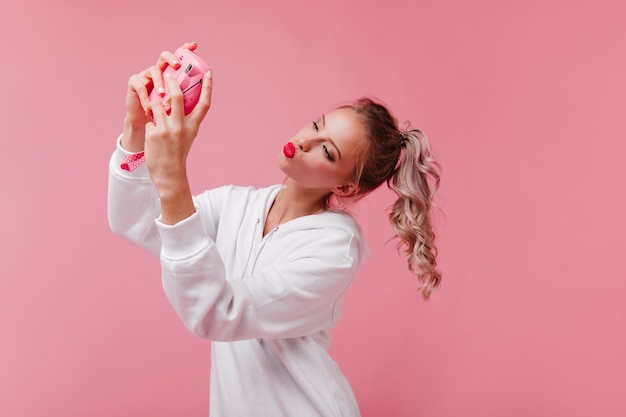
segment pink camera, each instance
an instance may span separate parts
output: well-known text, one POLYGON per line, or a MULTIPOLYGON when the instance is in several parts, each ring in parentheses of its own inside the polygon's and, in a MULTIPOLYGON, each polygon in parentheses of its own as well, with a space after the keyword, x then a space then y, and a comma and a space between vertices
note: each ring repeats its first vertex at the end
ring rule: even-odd
MULTIPOLYGON (((170 66, 166 67, 163 74, 169 73, 179 84, 183 93, 184 103, 184 111, 185 115, 189 114, 198 103, 202 87, 202 83, 204 75, 210 68, 204 61, 193 52, 185 48, 178 48, 175 53, 181 64, 176 70, 170 66)), ((155 100, 160 99, 167 111, 171 108, 171 99, 168 87, 166 82, 164 82, 165 95, 161 97, 154 89, 150 95, 150 100, 155 100)))

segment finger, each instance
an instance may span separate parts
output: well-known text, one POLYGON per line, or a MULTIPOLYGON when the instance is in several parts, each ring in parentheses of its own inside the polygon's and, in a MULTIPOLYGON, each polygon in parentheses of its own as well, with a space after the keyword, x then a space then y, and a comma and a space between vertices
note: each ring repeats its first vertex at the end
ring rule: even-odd
POLYGON ((180 66, 180 62, 175 54, 168 51, 163 51, 160 56, 156 66, 150 67, 149 72, 154 84, 154 88, 159 96, 163 96, 165 92, 164 86, 162 78, 162 74, 168 66, 172 66, 173 68, 177 68, 180 66))
POLYGON ((204 118, 210 108, 211 104, 213 77, 212 70, 208 70, 204 77, 201 92, 198 103, 189 116, 189 117, 194 118, 197 123, 201 122, 204 118))
POLYGON ((167 116, 166 112, 163 107, 161 101, 154 100, 149 103, 149 109, 152 114, 153 122, 149 122, 147 125, 153 125, 149 127, 151 129, 155 126, 164 126, 166 122, 167 116))
POLYGON ((153 91, 154 89, 161 98, 165 93, 164 85, 163 81, 162 72, 158 67, 152 66, 149 70, 149 76, 152 81, 153 87, 153 91))
POLYGON ((197 42, 190 42, 182 44, 182 47, 187 49, 191 51, 194 51, 197 47, 198 46, 197 42))
POLYGON ((176 119, 181 119, 184 115, 184 100, 182 91, 177 81, 168 73, 164 74, 164 79, 167 84, 171 100, 170 109, 170 116, 176 119))
POLYGON ((148 90, 146 84, 152 83, 145 77, 136 74, 130 77, 128 84, 129 90, 134 91, 137 95, 144 110, 146 110, 150 100, 148 90))
POLYGON ((175 54, 169 51, 163 51, 158 58, 156 66, 162 71, 169 65, 175 68, 181 65, 178 58, 175 54))

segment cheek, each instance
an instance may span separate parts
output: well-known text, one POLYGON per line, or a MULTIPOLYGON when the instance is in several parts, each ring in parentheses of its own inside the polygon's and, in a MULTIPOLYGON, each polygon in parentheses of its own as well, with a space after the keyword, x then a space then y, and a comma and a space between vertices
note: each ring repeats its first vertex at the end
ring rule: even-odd
POLYGON ((320 164, 315 164, 308 167, 303 173, 309 180, 317 182, 322 181, 324 182, 331 178, 332 178, 332 174, 320 164))
POLYGON ((315 174, 318 179, 327 183, 331 183, 335 184, 348 182, 351 173, 345 171, 345 169, 341 169, 337 167, 333 167, 323 164, 319 164, 317 169, 312 170, 315 174))

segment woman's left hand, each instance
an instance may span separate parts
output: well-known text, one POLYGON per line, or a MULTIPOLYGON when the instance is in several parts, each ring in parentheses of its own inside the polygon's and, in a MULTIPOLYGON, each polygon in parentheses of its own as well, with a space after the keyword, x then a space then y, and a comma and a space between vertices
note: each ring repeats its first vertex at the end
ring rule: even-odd
POLYGON ((198 133, 200 125, 205 117, 211 105, 212 75, 210 70, 205 76, 199 101, 191 113, 185 116, 184 109, 183 95, 179 85, 173 77, 165 74, 164 79, 168 86, 171 98, 170 114, 168 115, 159 100, 154 100, 149 104, 155 121, 146 124, 145 159, 150 176, 157 190, 161 200, 163 220, 165 221, 167 209, 172 209, 177 215, 165 222, 172 224, 186 217, 194 212, 186 171, 186 160, 193 142, 198 133), (191 213, 187 212, 191 203, 191 213))

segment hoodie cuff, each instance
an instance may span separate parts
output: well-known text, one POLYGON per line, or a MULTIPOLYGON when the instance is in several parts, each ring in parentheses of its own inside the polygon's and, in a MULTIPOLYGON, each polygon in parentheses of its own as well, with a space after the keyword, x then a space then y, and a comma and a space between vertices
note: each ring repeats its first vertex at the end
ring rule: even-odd
POLYGON ((130 152, 124 149, 121 145, 121 140, 122 134, 117 139, 116 148, 112 156, 110 165, 112 171, 119 175, 123 177, 149 178, 149 173, 147 167, 145 163, 143 163, 133 170, 131 171, 125 170, 121 168, 123 162, 125 157, 136 154, 136 152, 130 152))
POLYGON ((161 217, 155 220, 156 225, 162 240, 161 256, 168 259, 177 260, 193 257, 194 256, 208 247, 211 241, 205 232, 199 216, 197 212, 173 225, 162 224, 161 217))

